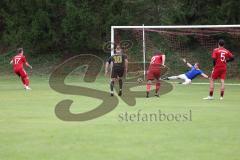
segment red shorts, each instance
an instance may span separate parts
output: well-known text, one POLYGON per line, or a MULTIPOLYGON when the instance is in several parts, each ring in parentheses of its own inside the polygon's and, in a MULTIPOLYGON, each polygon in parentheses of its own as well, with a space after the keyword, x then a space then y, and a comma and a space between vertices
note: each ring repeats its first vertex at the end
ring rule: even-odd
POLYGON ((226 68, 214 68, 212 72, 211 78, 214 79, 214 80, 219 78, 225 80, 226 76, 226 72, 227 72, 226 68))
POLYGON ((151 69, 147 71, 147 80, 152 80, 157 79, 158 81, 159 77, 160 79, 161 73, 160 69, 151 69))
POLYGON ((15 74, 16 74, 21 77, 23 78, 28 77, 28 76, 25 70, 23 69, 14 69, 15 74))

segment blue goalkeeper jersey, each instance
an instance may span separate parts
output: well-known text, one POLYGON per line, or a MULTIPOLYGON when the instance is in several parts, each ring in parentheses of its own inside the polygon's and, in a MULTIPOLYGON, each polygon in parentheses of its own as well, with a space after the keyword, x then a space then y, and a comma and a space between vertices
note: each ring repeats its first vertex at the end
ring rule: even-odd
POLYGON ((190 71, 186 72, 185 74, 188 78, 192 80, 193 79, 197 76, 202 74, 204 72, 202 70, 198 69, 197 69, 193 66, 190 71))

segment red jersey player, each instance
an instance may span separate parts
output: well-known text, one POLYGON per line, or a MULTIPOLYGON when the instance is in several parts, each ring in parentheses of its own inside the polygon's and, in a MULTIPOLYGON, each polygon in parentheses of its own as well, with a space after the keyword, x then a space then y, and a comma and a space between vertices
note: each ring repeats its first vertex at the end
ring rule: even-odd
POLYGON ((220 100, 222 100, 224 95, 224 81, 226 77, 227 67, 227 62, 230 62, 234 60, 234 58, 231 52, 224 48, 224 40, 220 39, 218 43, 218 48, 214 49, 212 55, 214 66, 210 80, 210 87, 209 96, 203 99, 211 100, 213 99, 214 85, 214 81, 219 78, 220 78, 221 82, 221 87, 220 100))
POLYGON ((164 66, 165 68, 165 55, 161 53, 157 52, 156 52, 154 56, 151 59, 151 60, 147 73, 147 85, 146 87, 147 93, 146 97, 148 98, 149 97, 149 93, 151 89, 151 84, 154 79, 156 79, 156 85, 155 96, 159 97, 160 82, 161 68, 159 67, 164 66))
POLYGON ((17 48, 17 55, 13 57, 11 61, 10 60, 10 64, 14 65, 13 66, 13 69, 16 75, 17 74, 20 78, 21 76, 22 83, 24 84, 24 88, 27 90, 28 90, 32 89, 29 86, 29 78, 26 72, 23 67, 23 63, 24 64, 28 67, 32 69, 32 66, 30 65, 29 64, 26 60, 25 56, 23 55, 24 53, 23 48, 19 48, 18 50, 17 48))

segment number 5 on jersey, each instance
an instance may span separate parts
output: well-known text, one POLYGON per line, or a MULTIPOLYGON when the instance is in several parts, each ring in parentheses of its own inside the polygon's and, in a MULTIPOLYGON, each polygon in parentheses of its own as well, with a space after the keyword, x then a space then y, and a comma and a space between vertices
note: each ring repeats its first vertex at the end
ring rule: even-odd
POLYGON ((221 61, 224 62, 226 61, 225 54, 225 52, 221 52, 221 61))

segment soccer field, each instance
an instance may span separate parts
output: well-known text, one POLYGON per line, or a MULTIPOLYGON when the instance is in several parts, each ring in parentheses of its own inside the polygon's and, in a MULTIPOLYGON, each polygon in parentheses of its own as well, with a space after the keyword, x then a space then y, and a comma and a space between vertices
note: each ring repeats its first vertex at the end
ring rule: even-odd
MULTIPOLYGON (((15 77, 1 78, 0 89, 0 154, 1 160, 47 160, 45 159, 68 160, 84 159, 91 160, 123 160, 144 159, 155 160, 163 159, 174 160, 234 160, 239 159, 240 155, 239 149, 240 143, 240 129, 239 86, 226 86, 225 100, 219 101, 219 85, 216 85, 215 100, 211 101, 205 101, 201 98, 208 96, 208 85, 194 85, 185 86, 174 83, 174 88, 171 92, 160 97, 142 98, 137 98, 137 102, 135 106, 129 106, 119 98, 119 104, 113 111, 99 118, 83 122, 69 122, 63 121, 57 118, 54 111, 57 103, 64 99, 72 99, 74 102, 71 108, 72 112, 76 113, 88 111, 94 108, 102 102, 96 99, 80 96, 63 95, 52 90, 49 86, 48 78, 35 77, 31 79, 31 86, 33 90, 29 91, 24 91, 19 78, 15 77), (159 121, 138 121, 124 120, 120 117, 126 113, 136 115, 140 112, 147 114, 160 112, 168 114, 191 114, 186 121, 167 120, 159 121)), ((67 82, 76 85, 82 85, 104 91, 108 91, 108 87, 107 80, 101 79, 93 84, 80 82, 76 78, 70 79, 67 82)))

